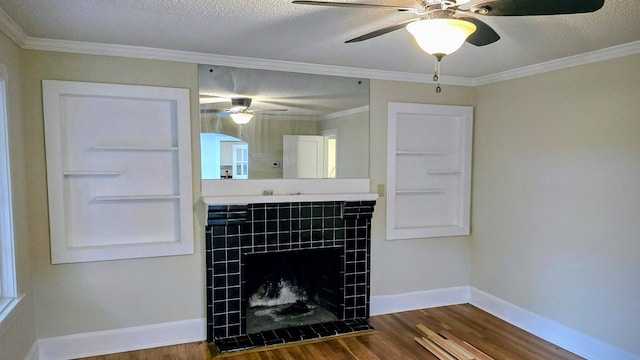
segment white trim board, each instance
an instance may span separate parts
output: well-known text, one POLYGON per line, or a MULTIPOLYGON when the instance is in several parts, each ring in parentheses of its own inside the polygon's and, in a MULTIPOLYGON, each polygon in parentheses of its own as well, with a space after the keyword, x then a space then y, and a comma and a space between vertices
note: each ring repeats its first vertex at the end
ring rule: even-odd
POLYGON ((640 356, 628 352, 585 334, 517 306, 473 287, 466 286, 439 289, 380 296, 371 296, 370 302, 371 306, 370 311, 372 316, 377 315, 467 303, 477 307, 509 323, 587 359, 594 360, 640 360, 640 356))
POLYGON ((630 43, 624 44, 577 55, 567 57, 553 60, 546 62, 518 68, 485 76, 474 78, 474 82, 476 86, 500 82, 549 72, 602 61, 623 57, 640 53, 640 41, 636 41, 630 43))
POLYGON ((24 360, 38 360, 40 359, 38 343, 36 340, 32 345, 24 360))
MULTIPOLYGON (((183 51, 133 46, 95 43, 50 39, 26 37, 23 41, 15 42, 24 49, 122 57, 183 62, 282 71, 299 72, 326 75, 356 77, 365 77, 370 79, 411 82, 416 83, 433 83, 432 74, 401 72, 294 62, 183 51)), ((469 86, 474 87, 563 69, 595 62, 618 58, 640 53, 640 41, 633 42, 541 63, 474 78, 441 75, 440 83, 446 85, 469 86)), ((20 39, 20 35, 15 35, 14 26, 2 24, 5 18, 0 17, 0 30, 9 31, 8 37, 20 39)))
POLYGON ((48 338, 38 340, 39 360, 58 360, 94 356, 166 346, 201 341, 206 339, 205 329, 207 319, 201 318, 196 319, 186 320, 103 331, 91 332, 58 337, 48 338))
POLYGON ((469 286, 461 286, 447 288, 397 294, 377 296, 371 296, 370 303, 370 312, 371 316, 387 314, 429 308, 468 303, 469 297, 469 286))

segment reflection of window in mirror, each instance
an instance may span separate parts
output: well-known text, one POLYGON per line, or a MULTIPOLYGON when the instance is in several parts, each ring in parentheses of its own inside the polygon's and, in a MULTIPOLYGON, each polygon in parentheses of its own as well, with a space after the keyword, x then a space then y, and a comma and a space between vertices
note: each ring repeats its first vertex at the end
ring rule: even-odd
POLYGON ((243 179, 248 179, 248 143, 234 137, 223 134, 213 133, 201 133, 201 170, 203 179, 228 179, 232 178, 243 179))
POLYGON ((233 178, 238 179, 248 179, 248 169, 249 165, 248 152, 248 143, 239 143, 235 142, 233 145, 233 178))

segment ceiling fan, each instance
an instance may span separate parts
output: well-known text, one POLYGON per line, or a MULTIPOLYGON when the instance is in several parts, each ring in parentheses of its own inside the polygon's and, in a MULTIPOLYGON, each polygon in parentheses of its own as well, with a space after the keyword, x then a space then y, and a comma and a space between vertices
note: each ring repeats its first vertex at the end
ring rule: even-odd
POLYGON ((360 8, 370 8, 413 13, 417 17, 376 30, 346 41, 345 43, 351 43, 363 41, 401 29, 406 27, 409 32, 413 35, 418 45, 426 52, 434 56, 437 60, 434 81, 438 82, 436 92, 442 92, 439 85, 440 63, 443 57, 456 51, 462 46, 465 41, 476 46, 485 46, 497 41, 501 38, 490 26, 472 15, 491 16, 531 16, 584 13, 598 11, 604 4, 604 0, 481 0, 477 1, 467 0, 416 0, 417 7, 405 7, 390 5, 324 1, 310 1, 294 0, 294 4, 360 8), (468 7, 464 5, 472 2, 468 7))
MULTIPOLYGON (((231 98, 231 107, 225 110, 221 110, 210 108, 201 108, 201 114, 214 114, 218 117, 231 117, 234 122, 241 125, 246 124, 252 119, 255 113, 264 112, 287 111, 287 109, 278 109, 260 110, 248 109, 251 105, 252 99, 247 97, 238 97, 234 98, 231 98)), ((218 100, 228 101, 228 99, 220 98, 218 100)))

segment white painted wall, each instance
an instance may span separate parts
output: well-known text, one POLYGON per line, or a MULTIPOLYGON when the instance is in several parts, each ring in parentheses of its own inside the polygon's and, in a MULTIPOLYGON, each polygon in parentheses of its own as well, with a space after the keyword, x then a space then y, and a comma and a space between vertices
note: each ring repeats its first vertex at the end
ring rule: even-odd
POLYGON ((640 321, 640 256, 640 55, 623 58, 479 87, 475 122, 471 258, 471 285, 525 309, 640 356, 638 333, 640 321))

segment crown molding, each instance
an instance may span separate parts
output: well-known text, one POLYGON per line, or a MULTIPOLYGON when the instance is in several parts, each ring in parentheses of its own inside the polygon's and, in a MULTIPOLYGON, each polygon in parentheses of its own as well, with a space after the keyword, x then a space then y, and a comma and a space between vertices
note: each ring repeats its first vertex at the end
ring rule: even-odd
MULTIPOLYGON (((27 37, 21 46, 23 49, 74 53, 147 59, 211 65, 241 67, 258 69, 284 71, 338 76, 359 77, 369 79, 403 81, 425 83, 433 83, 432 75, 358 68, 305 63, 213 54, 154 48, 124 45, 119 45, 37 38, 27 37)), ((473 86, 474 82, 472 78, 451 77, 443 76, 440 84, 467 86, 473 86)))
POLYGON ((6 34, 10 39, 20 47, 24 47, 24 44, 28 38, 27 34, 16 24, 2 8, 0 8, 0 30, 6 34))
MULTIPOLYGON (((194 52, 135 46, 72 41, 29 37, 0 7, 0 29, 22 49, 123 57, 182 62, 188 63, 238 67, 339 76, 358 77, 371 79, 433 84, 432 74, 427 74, 390 71, 285 61, 194 52)), ((472 87, 539 74, 640 53, 640 41, 633 42, 582 54, 475 78, 448 76, 442 76, 439 83, 446 85, 468 86, 472 87)))
POLYGON ((490 75, 474 78, 476 86, 484 85, 509 80, 535 75, 568 68, 622 57, 640 53, 640 41, 633 42, 568 57, 506 71, 490 75))
POLYGON ((336 112, 324 115, 321 119, 326 120, 334 119, 347 116, 369 111, 369 105, 365 105, 358 107, 354 108, 336 112))

